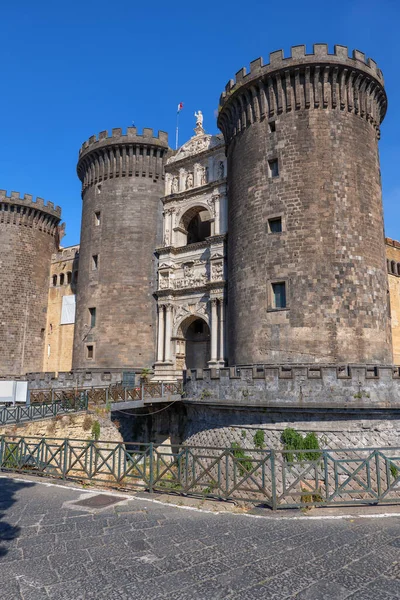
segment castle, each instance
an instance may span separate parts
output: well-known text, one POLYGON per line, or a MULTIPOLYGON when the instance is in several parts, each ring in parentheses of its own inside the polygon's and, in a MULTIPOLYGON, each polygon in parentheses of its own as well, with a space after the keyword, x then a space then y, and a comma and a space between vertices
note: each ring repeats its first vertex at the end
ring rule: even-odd
POLYGON ((262 373, 306 369, 308 376, 319 369, 354 369, 395 372, 392 365, 400 361, 400 243, 384 238, 378 141, 387 106, 383 77, 375 62, 356 50, 350 58, 346 46, 336 46, 331 54, 325 44, 315 44, 312 53, 297 45, 286 59, 281 51, 271 53, 267 65, 258 58, 229 81, 219 101, 218 126, 223 134, 207 135, 199 112, 194 136, 176 151, 169 149, 167 133, 144 129, 140 135, 134 126, 93 135, 80 149, 77 169, 82 185, 83 208, 80 247, 59 248, 61 209, 26 196, 0 194, 1 304, 4 311, 0 326, 0 376, 45 372, 72 373, 69 379, 100 373, 104 380, 117 380, 150 368, 158 381, 181 379, 184 369, 195 389, 190 373, 196 369, 198 380, 230 369, 231 386, 240 368, 262 373))

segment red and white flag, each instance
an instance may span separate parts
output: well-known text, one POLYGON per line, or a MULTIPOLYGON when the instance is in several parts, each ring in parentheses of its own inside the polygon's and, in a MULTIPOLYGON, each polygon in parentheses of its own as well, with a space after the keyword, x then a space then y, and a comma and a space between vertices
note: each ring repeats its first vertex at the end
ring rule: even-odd
POLYGON ((177 109, 177 113, 179 113, 183 108, 183 104, 181 101, 178 105, 177 109))

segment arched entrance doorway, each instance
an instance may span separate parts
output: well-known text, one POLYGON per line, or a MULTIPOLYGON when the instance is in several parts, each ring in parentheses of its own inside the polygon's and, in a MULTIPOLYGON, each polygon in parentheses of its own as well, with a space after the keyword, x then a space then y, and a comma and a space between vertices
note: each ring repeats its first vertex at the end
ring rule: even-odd
POLYGON ((183 365, 187 369, 207 368, 210 357, 210 330, 208 325, 205 320, 195 315, 192 315, 184 320, 181 324, 178 330, 178 337, 184 342, 180 344, 180 355, 183 365))
POLYGON ((178 238, 177 237, 178 246, 189 245, 196 243, 205 241, 213 232, 211 226, 211 215, 208 209, 202 206, 194 206, 187 210, 182 216, 179 223, 180 230, 177 232, 178 238))

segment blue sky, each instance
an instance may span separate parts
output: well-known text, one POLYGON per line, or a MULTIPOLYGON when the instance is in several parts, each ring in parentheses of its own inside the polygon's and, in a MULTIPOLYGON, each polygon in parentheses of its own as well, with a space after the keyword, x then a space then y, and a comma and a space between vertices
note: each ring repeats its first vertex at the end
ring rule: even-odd
POLYGON ((81 143, 101 130, 129 126, 133 121, 138 128, 149 127, 169 131, 170 145, 174 145, 177 102, 183 101, 185 106, 181 114, 180 142, 186 141, 193 133, 194 122, 193 111, 203 110, 205 129, 212 134, 217 131, 215 117, 219 96, 227 81, 243 66, 248 66, 251 60, 280 48, 288 51, 291 45, 305 44, 310 51, 313 43, 343 44, 363 51, 377 61, 384 74, 389 101, 389 111, 383 124, 380 146, 384 199, 386 235, 400 239, 400 224, 397 207, 400 196, 400 181, 396 178, 400 158, 400 117, 396 109, 400 91, 398 64, 400 53, 400 3, 395 0, 349 0, 341 2, 287 0, 279 3, 270 1, 246 3, 230 0, 181 3, 155 0, 151 2, 90 0, 59 2, 52 0, 3 0, 1 10, 2 31, 0 116, 1 120, 0 167, 0 188, 32 194, 61 205, 68 230, 62 244, 71 245, 79 242, 81 204, 80 183, 76 175, 76 159, 81 143))

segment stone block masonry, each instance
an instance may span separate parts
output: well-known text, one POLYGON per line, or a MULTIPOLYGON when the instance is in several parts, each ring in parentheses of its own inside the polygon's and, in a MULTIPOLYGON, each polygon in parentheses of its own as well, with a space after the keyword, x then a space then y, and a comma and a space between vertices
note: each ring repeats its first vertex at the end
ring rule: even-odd
POLYGON ((46 320, 49 275, 52 254, 58 250, 61 209, 49 202, 46 206, 41 197, 34 201, 30 195, 21 196, 13 191, 8 198, 4 190, 0 190, 0 375, 18 376, 30 371, 40 371, 42 367, 46 320))
POLYGON ((74 334, 73 369, 100 369, 147 368, 152 366, 155 358, 156 336, 156 305, 153 295, 156 285, 157 262, 154 251, 162 242, 162 206, 160 198, 164 195, 164 164, 168 148, 167 134, 160 132, 156 137, 151 129, 144 129, 142 135, 137 134, 136 128, 129 128, 124 135, 121 129, 114 129, 110 138, 106 132, 101 132, 98 139, 94 135, 82 147, 79 157, 78 174, 82 182, 82 194, 83 204, 77 296, 76 324, 74 334))
POLYGON ((336 46, 334 54, 329 54, 326 44, 315 45, 313 53, 306 55, 304 46, 294 47, 290 58, 283 58, 282 51, 271 53, 269 64, 263 65, 261 59, 252 62, 249 75, 244 69, 237 73, 235 82, 229 82, 221 98, 218 124, 225 137, 228 165, 229 208, 228 231, 229 364, 277 363, 326 363, 392 364, 390 323, 387 302, 387 282, 378 148, 379 126, 384 117, 387 104, 382 75, 375 63, 356 50, 350 59, 346 47, 336 46), (271 229, 272 219, 280 219, 279 231, 271 229), (277 298, 274 291, 277 286, 286 293, 277 298))
POLYGON ((400 408, 400 375, 398 367, 353 365, 340 366, 334 365, 296 365, 290 366, 267 365, 250 367, 234 367, 223 369, 210 369, 187 371, 184 397, 199 404, 246 407, 327 408, 369 409, 374 408, 400 408))
POLYGON ((232 447, 232 444, 238 444, 245 449, 253 449, 255 445, 254 437, 259 430, 263 431, 263 444, 265 449, 271 448, 278 450, 284 449, 281 439, 283 431, 290 427, 304 435, 313 432, 317 435, 320 447, 328 449, 351 448, 367 448, 400 447, 400 410, 380 410, 298 409, 260 408, 254 407, 243 409, 231 407, 203 406, 197 403, 185 402, 186 414, 183 441, 184 445, 216 447, 232 447))

